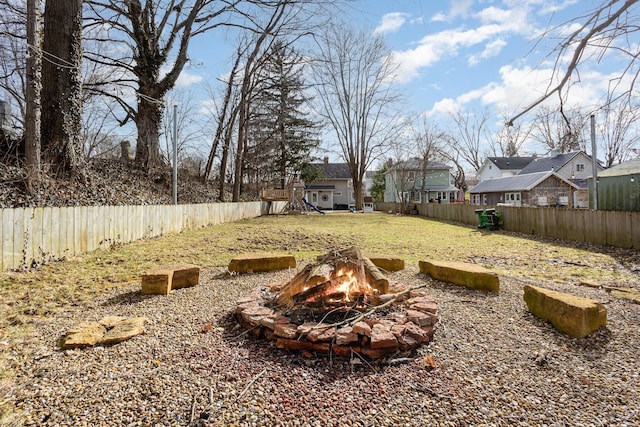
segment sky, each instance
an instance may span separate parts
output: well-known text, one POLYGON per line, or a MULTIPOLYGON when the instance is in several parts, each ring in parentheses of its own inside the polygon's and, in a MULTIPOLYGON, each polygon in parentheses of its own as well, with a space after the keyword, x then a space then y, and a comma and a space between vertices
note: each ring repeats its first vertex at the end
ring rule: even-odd
MULTIPOLYGON (((425 116, 445 129, 453 111, 474 112, 491 111, 490 124, 496 132, 503 126, 505 115, 512 117, 541 96, 549 86, 556 58, 552 51, 563 35, 576 28, 576 23, 565 25, 570 19, 581 16, 602 2, 590 0, 355 0, 341 12, 344 20, 365 31, 384 36, 399 68, 396 84, 406 96, 407 114, 416 117, 425 116)), ((202 93, 206 84, 228 71, 230 48, 220 36, 207 35, 194 40, 191 52, 191 65, 185 69, 179 81, 180 87, 188 87, 202 93)), ((613 55, 608 55, 598 61, 586 61, 580 68, 580 81, 571 88, 568 105, 578 105, 588 110, 594 109, 605 94, 611 80, 628 63, 613 55)), ((533 111, 520 119, 526 121, 534 118, 533 111)), ((557 102, 555 97, 547 105, 556 106, 557 102)))

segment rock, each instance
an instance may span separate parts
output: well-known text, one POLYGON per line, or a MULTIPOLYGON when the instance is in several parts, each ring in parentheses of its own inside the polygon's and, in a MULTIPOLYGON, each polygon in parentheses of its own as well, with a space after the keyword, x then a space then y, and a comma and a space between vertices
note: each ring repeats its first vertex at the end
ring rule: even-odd
POLYGON ((371 327, 365 322, 364 321, 360 321, 353 325, 353 332, 364 336, 370 336, 372 331, 371 327))
POLYGON ((345 326, 346 327, 339 328, 336 332, 336 344, 340 345, 344 345, 359 341, 358 334, 353 331, 353 327, 345 326))
POLYGON ((156 294, 165 295, 175 289, 196 286, 199 282, 200 267, 192 264, 174 264, 155 267, 144 274, 141 279, 142 287, 141 294, 148 295, 156 294))
POLYGON ((390 272, 393 271, 399 271, 405 269, 405 264, 404 260, 396 257, 386 255, 378 254, 371 254, 366 256, 373 262, 373 264, 382 269, 390 272))
POLYGON ((82 322, 71 328, 67 333, 61 344, 61 348, 66 349, 79 348, 93 346, 101 341, 106 332, 106 328, 98 322, 82 322))
POLYGON ((297 326, 293 324, 289 323, 276 323, 274 327, 274 334, 279 337, 287 339, 295 339, 297 336, 297 326))
POLYGON ((296 267, 296 261, 294 256, 290 255, 258 254, 246 254, 233 258, 228 265, 228 271, 238 273, 259 272, 279 270, 296 267))
POLYGON ((595 332, 606 325, 606 319, 607 311, 604 305, 594 300, 535 286, 525 285, 524 290, 524 299, 530 312, 540 318, 551 322, 556 329, 573 337, 582 338, 595 332))
POLYGON ((135 317, 126 319, 114 325, 114 327, 107 331, 103 338, 100 340, 100 344, 109 345, 115 344, 124 341, 133 337, 145 333, 144 325, 149 319, 145 317, 135 317))
POLYGON ((434 325, 438 320, 437 316, 432 313, 415 310, 407 310, 407 317, 408 321, 412 322, 421 327, 434 325))
POLYGON ((411 300, 408 301, 410 309, 415 310, 421 311, 426 313, 437 314, 437 309, 438 307, 436 303, 432 301, 427 301, 427 300, 411 303, 411 300))
POLYGON ((421 343, 429 342, 433 334, 433 330, 426 330, 420 327, 412 322, 408 322, 404 325, 405 327, 405 335, 409 336, 414 339, 415 339, 418 344, 423 344, 421 343))
POLYGON ((420 272, 427 274, 438 280, 464 286, 470 289, 485 291, 490 291, 499 292, 499 279, 496 273, 476 264, 457 262, 419 261, 420 272))
POLYGON ((398 347, 398 341, 391 331, 384 328, 384 326, 376 324, 372 329, 371 336, 370 347, 372 350, 381 349, 393 349, 398 347))
POLYGON ((117 324, 125 320, 127 318, 120 316, 108 316, 101 319, 99 323, 108 329, 112 328, 117 324))
POLYGON ((318 342, 328 342, 332 341, 335 335, 336 331, 335 327, 324 327, 320 329, 313 329, 309 332, 306 339, 313 343, 318 342))

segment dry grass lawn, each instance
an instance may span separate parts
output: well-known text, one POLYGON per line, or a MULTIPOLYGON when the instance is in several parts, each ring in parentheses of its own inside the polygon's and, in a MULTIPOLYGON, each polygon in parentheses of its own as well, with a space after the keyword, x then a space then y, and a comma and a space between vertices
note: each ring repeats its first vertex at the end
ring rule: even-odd
MULTIPOLYGON (((412 216, 399 216, 376 213, 372 214, 339 214, 296 216, 271 216, 194 230, 174 235, 122 245, 79 256, 69 257, 65 261, 44 266, 35 271, 0 273, 0 346, 28 338, 34 319, 51 316, 71 306, 81 304, 107 289, 139 281, 142 273, 152 266, 168 263, 186 262, 208 267, 225 268, 235 255, 250 252, 270 252, 293 254, 301 266, 330 249, 357 245, 366 253, 380 253, 402 257, 408 265, 424 259, 465 261, 482 265, 503 276, 510 276, 536 285, 551 281, 566 283, 588 282, 605 285, 640 288, 640 257, 637 251, 537 238, 502 231, 488 232, 471 227, 444 223, 412 216)), ((0 378, 7 382, 12 375, 3 368, 5 362, 0 360, 0 378)), ((4 402, 0 388, 0 404, 4 402)))

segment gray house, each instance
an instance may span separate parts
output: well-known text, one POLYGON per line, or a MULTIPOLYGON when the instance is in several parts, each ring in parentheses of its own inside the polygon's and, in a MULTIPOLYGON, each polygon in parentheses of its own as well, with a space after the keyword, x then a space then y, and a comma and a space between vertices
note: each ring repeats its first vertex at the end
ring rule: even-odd
POLYGON ((469 190, 470 196, 470 205, 498 205, 502 204, 516 206, 551 206, 576 207, 576 197, 579 187, 569 180, 563 178, 553 171, 546 171, 519 175, 508 177, 491 179, 483 181, 469 190))
POLYGON ((306 183, 304 191, 306 200, 322 210, 329 209, 347 209, 355 204, 355 197, 352 180, 349 169, 348 164, 344 163, 329 163, 326 157, 324 162, 309 165, 320 170, 324 178, 320 181, 306 183))
POLYGON ((412 158, 405 161, 400 161, 393 165, 385 174, 385 187, 384 202, 402 203, 438 201, 442 203, 458 202, 460 190, 453 185, 450 166, 442 163, 429 161, 425 166, 420 158, 412 158))

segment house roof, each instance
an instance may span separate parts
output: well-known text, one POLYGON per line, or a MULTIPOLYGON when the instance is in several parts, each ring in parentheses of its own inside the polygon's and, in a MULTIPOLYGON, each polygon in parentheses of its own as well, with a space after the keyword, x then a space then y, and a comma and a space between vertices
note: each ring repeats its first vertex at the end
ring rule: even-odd
POLYGON ((469 193, 490 193, 516 191, 529 191, 546 179, 552 175, 576 188, 578 187, 571 182, 564 179, 551 171, 539 172, 521 175, 523 174, 508 177, 496 178, 483 181, 469 190, 469 193))
POLYGON ((559 154, 553 157, 537 158, 532 161, 524 168, 519 173, 519 175, 550 171, 558 171, 582 152, 578 151, 574 152, 559 154))
POLYGON ((495 165, 501 170, 519 170, 523 169, 536 158, 534 157, 487 157, 487 161, 488 161, 495 165))
POLYGON ((351 179, 350 171, 347 163, 313 163, 309 165, 316 168, 321 170, 325 179, 351 179))
POLYGON ((606 170, 598 173, 598 177, 608 177, 621 176, 640 173, 640 158, 637 158, 621 163, 606 170))
MULTIPOLYGON (((401 161, 398 162, 391 167, 388 172, 399 170, 422 170, 422 159, 414 157, 407 160, 401 161)), ((450 166, 442 163, 431 161, 427 161, 427 170, 449 170, 450 166)))

